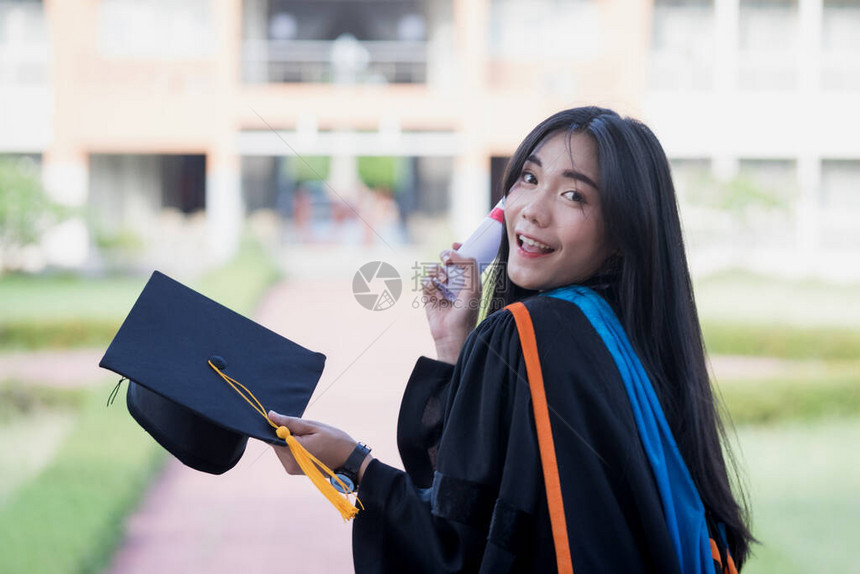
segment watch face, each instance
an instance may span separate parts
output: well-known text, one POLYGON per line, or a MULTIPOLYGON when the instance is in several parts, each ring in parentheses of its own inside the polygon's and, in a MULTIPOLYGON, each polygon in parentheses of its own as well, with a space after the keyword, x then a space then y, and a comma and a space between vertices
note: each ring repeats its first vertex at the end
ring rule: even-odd
POLYGON ((335 489, 342 493, 349 493, 354 492, 355 488, 354 482, 347 476, 341 473, 336 473, 335 476, 343 482, 346 486, 348 490, 345 491, 339 482, 333 478, 329 478, 331 483, 335 489))

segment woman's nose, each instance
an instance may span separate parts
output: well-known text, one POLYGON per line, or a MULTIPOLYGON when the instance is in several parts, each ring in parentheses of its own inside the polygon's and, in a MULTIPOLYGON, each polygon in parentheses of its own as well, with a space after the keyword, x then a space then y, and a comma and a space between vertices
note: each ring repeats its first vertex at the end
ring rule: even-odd
POLYGON ((549 222, 550 216, 549 207, 547 199, 548 194, 539 190, 536 190, 526 201, 521 210, 521 216, 525 219, 540 227, 544 227, 549 222))

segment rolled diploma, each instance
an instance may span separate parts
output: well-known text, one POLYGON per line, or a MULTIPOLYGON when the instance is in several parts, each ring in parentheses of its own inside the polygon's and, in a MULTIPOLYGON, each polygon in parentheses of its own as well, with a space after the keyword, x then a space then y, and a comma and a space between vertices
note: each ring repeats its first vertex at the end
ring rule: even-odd
POLYGON ((475 273, 475 279, 479 281, 480 273, 491 264, 497 255, 504 229, 504 198, 502 198, 485 218, 478 227, 465 241, 456 252, 462 256, 475 259, 477 266, 475 270, 451 264, 446 266, 447 284, 434 280, 434 283, 448 300, 453 301, 461 289, 465 286, 468 279, 467 273, 475 273))

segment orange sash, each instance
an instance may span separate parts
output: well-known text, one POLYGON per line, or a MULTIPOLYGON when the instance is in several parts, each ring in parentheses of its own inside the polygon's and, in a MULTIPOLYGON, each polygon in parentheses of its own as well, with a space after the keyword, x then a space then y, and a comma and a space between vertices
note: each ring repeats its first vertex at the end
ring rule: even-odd
POLYGON ((528 377, 535 417, 538 440, 557 562, 558 574, 573 574, 573 569, 557 463, 540 363, 534 330, 529 312, 521 302, 510 304, 507 308, 513 315, 518 329, 528 377))

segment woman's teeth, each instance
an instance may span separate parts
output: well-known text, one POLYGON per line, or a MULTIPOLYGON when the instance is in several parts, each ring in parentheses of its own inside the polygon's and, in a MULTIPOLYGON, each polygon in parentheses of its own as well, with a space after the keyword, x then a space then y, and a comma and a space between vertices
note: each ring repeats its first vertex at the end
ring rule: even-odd
POLYGON ((549 246, 527 237, 520 235, 518 237, 521 243, 525 246, 529 246, 537 249, 542 251, 549 252, 554 250, 550 247, 549 246))

